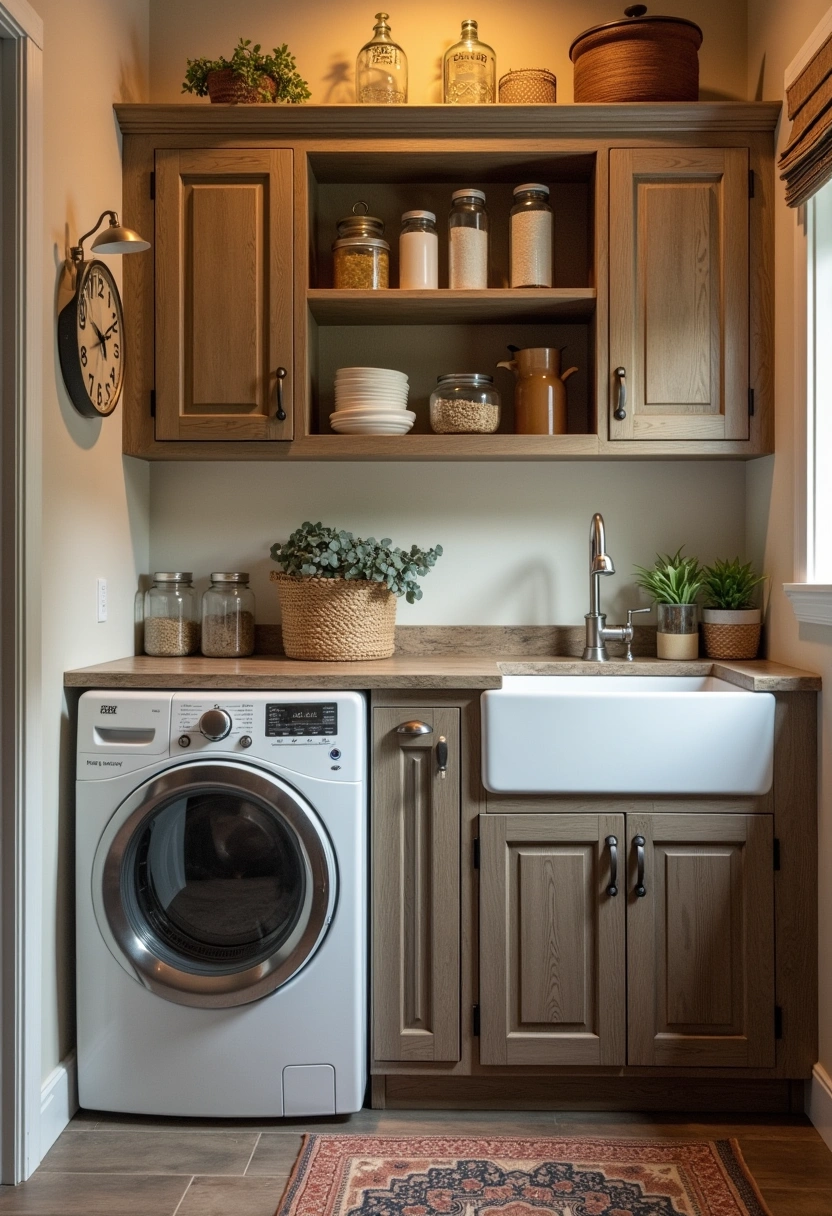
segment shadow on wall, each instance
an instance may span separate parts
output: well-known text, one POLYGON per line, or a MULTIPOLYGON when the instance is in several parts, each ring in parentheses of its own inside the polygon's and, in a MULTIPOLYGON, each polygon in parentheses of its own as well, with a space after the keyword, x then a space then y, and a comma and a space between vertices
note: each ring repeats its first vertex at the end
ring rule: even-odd
POLYGON ((324 104, 350 104, 356 101, 354 84, 355 72, 354 63, 348 60, 343 52, 339 52, 333 58, 327 71, 323 77, 323 81, 326 87, 322 100, 324 104))
POLYGON ((55 265, 55 276, 52 339, 56 396, 68 434, 79 448, 89 450, 95 446, 101 433, 103 418, 92 419, 84 418, 73 406, 65 386, 60 365, 57 337, 57 316, 72 294, 71 273, 64 256, 71 242, 70 233, 74 230, 79 233, 72 204, 67 203, 67 213, 70 217, 65 234, 65 250, 61 250, 57 242, 53 243, 53 257, 55 265))
POLYGON ((139 103, 147 101, 149 96, 145 52, 135 29, 130 32, 129 40, 130 48, 129 57, 121 60, 119 67, 118 101, 124 103, 139 103))

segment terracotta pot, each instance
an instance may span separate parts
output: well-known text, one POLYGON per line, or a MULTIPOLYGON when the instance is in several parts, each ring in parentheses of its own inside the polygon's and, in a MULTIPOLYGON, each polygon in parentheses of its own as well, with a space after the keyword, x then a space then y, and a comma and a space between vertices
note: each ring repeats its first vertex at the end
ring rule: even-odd
MULTIPOLYGON (((207 79, 209 97, 212 103, 229 104, 242 104, 263 103, 257 89, 246 84, 231 68, 209 71, 207 79)), ((271 77, 263 75, 259 78, 261 87, 267 89, 272 101, 277 91, 277 86, 271 77)))
POLYGON ((590 103, 697 101, 699 94, 699 73, 698 50, 702 41, 702 30, 694 22, 681 18, 647 15, 646 5, 633 5, 625 10, 626 18, 590 28, 577 37, 570 48, 570 57, 574 64, 574 102, 590 103))
POLYGON ((760 643, 762 624, 761 626, 761 609, 733 610, 703 609, 702 631, 705 653, 709 658, 731 660, 746 660, 756 658, 760 643))

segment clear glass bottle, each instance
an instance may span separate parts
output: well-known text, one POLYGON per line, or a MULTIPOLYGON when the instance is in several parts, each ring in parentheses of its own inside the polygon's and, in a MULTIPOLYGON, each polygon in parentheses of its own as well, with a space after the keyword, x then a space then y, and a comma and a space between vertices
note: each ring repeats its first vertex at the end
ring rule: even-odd
POLYGON ((202 595, 202 654, 209 657, 232 658, 250 656, 255 650, 255 602, 253 593, 248 586, 250 574, 239 572, 215 572, 210 575, 211 585, 202 595))
POLYGON ((512 288, 537 287, 552 287, 553 239, 553 213, 548 201, 550 191, 547 186, 539 183, 528 183, 516 187, 513 192, 515 202, 510 213, 510 284, 512 288))
POLYGON ((501 401, 500 394, 494 387, 493 377, 485 374, 467 374, 446 374, 437 378, 437 386, 430 397, 430 420, 432 430, 438 434, 465 433, 493 433, 499 428, 501 401))
POLYGON ((402 49, 392 38, 387 13, 377 13, 375 17, 374 37, 361 48, 356 61, 356 101, 365 104, 403 104, 407 103, 408 79, 408 58, 402 49))
POLYGON ((465 105, 494 103, 496 99, 496 55, 492 48, 479 40, 477 21, 463 20, 460 41, 446 50, 443 61, 443 99, 445 103, 465 105))
POLYGON ((144 650, 147 655, 162 657, 181 657, 197 653, 200 645, 200 628, 197 595, 192 585, 192 572, 156 572, 153 576, 153 584, 144 595, 144 650))
POLYGON ((402 214, 402 226, 399 245, 399 288, 404 289, 438 289, 438 238, 435 213, 425 210, 413 210, 402 214))
POLYGON ((488 287, 488 214, 485 207, 485 195, 482 190, 466 188, 453 192, 452 197, 452 206, 449 216, 449 287, 455 289, 483 289, 488 287))

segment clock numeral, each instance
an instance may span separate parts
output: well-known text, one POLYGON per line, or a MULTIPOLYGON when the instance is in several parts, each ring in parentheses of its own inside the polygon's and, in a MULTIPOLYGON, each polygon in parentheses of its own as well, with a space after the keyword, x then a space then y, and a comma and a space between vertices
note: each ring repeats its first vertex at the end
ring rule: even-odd
POLYGON ((105 385, 106 393, 106 399, 108 403, 110 399, 112 391, 110 383, 105 385))
POLYGON ((118 331, 118 325, 117 321, 114 320, 113 324, 111 325, 110 329, 112 333, 117 333, 118 331))
POLYGON ((89 389, 89 393, 91 397, 94 389, 94 377, 92 373, 88 373, 89 389))
POLYGON ((86 315, 86 304, 82 295, 79 304, 79 325, 81 329, 85 329, 87 320, 86 315))
POLYGON ((114 343, 113 348, 113 355, 114 359, 120 359, 120 349, 118 343, 114 343))
MULTIPOLYGON (((115 367, 111 368, 111 369, 109 378, 113 385, 115 385, 116 378, 115 373, 115 367)), ((108 387, 108 394, 109 392, 109 384, 108 387)))
POLYGON ((102 385, 98 383, 97 390, 97 402, 98 406, 102 406, 102 400, 103 396, 102 389, 102 385))
POLYGON ((80 355, 82 366, 86 367, 88 359, 86 346, 82 346, 80 350, 80 355))
POLYGON ((96 281, 98 288, 98 293, 97 291, 98 298, 104 299, 104 281, 100 278, 96 277, 96 281))
POLYGON ((107 295, 107 307, 110 308, 112 307, 111 293, 108 288, 107 295))

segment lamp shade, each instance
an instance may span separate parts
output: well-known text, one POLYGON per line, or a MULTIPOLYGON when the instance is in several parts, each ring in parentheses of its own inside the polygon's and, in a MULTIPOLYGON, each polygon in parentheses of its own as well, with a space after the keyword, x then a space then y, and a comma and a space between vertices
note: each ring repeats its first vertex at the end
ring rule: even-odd
POLYGON ((104 254, 127 254, 144 251, 150 248, 150 243, 142 238, 138 233, 120 224, 111 222, 109 226, 95 238, 92 244, 92 249, 104 254))

